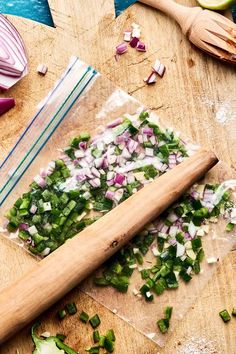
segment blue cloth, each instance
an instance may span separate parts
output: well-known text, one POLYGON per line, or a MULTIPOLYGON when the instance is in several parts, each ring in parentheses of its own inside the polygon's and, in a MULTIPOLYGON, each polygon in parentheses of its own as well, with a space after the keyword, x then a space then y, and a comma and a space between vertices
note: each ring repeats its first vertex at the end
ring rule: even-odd
POLYGON ((47 0, 0 0, 0 13, 9 14, 23 17, 54 27, 54 25, 49 6, 47 0))
POLYGON ((116 17, 120 15, 123 11, 131 5, 133 4, 138 0, 115 0, 115 7, 116 17))

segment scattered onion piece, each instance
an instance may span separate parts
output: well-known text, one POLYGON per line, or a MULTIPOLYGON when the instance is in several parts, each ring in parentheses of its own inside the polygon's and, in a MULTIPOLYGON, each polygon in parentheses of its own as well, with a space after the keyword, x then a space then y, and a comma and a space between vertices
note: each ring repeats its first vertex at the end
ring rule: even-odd
POLYGON ((133 48, 136 48, 138 44, 139 40, 139 38, 135 37, 133 37, 129 44, 131 44, 129 45, 133 48))
POLYGON ((14 98, 0 98, 0 116, 7 112, 8 111, 15 106, 15 102, 14 98))
POLYGON ((156 83, 157 79, 157 76, 155 72, 152 72, 149 76, 149 77, 143 80, 146 82, 149 86, 149 84, 153 84, 156 83))
POLYGON ((136 49, 139 51, 146 52, 146 48, 145 43, 144 43, 140 41, 137 43, 136 49))
POLYGON ((161 77, 163 77, 166 69, 164 65, 157 59, 154 64, 152 68, 154 72, 158 74, 161 77))
POLYGON ((126 30, 124 33, 124 41, 130 42, 131 41, 132 31, 130 30, 126 30))
POLYGON ((44 64, 39 64, 37 68, 37 72, 41 75, 44 75, 42 76, 46 75, 47 71, 48 71, 48 67, 44 64))
POLYGON ((119 44, 116 48, 116 53, 120 55, 124 54, 127 50, 128 48, 127 49, 127 45, 126 43, 123 43, 119 44))

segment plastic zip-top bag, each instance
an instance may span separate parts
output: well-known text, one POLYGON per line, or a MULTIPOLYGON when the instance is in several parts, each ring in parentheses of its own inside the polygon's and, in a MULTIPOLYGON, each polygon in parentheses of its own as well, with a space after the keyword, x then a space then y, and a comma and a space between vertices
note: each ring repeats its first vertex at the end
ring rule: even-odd
MULTIPOLYGON (((0 167, 1 234, 31 253, 39 261, 86 227, 144 186, 176 166, 199 148, 184 137, 161 123, 156 115, 146 109, 136 100, 121 90, 77 58, 73 58, 64 74, 38 108, 38 112, 28 126, 0 167)), ((162 347, 177 324, 199 296, 204 286, 214 271, 219 260, 230 251, 234 242, 233 230, 236 219, 236 211, 233 201, 233 193, 235 173, 221 162, 210 173, 164 213, 150 224, 125 247, 80 286, 83 291, 127 321, 162 347), (169 307, 164 314, 166 306, 173 307, 173 315, 169 307)))

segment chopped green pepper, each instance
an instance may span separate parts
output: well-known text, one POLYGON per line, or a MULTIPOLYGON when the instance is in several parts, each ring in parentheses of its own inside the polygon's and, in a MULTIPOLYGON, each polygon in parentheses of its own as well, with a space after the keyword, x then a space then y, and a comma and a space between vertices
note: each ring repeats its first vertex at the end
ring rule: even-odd
POLYGON ((77 307, 75 303, 74 302, 72 303, 65 304, 67 305, 65 306, 67 311, 69 315, 73 315, 77 313, 77 307))
POLYGON ((89 321, 89 316, 86 312, 82 311, 80 314, 80 317, 79 317, 82 322, 87 323, 88 319, 89 321))
POLYGON ((219 312, 219 316, 221 317, 224 322, 227 322, 231 320, 231 317, 228 311, 226 310, 227 309, 223 310, 219 312))
POLYGON ((99 317, 97 314, 93 316, 93 317, 89 319, 89 322, 93 328, 93 329, 97 328, 100 324, 101 322, 99 317))

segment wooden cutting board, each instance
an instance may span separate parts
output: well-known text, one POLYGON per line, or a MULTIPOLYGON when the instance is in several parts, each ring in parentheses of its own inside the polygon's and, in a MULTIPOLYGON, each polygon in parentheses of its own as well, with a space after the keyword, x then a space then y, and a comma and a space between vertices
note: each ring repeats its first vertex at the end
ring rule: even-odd
MULTIPOLYGON (((116 20, 114 20, 114 0, 49 0, 56 28, 50 28, 25 19, 10 17, 24 38, 30 59, 30 74, 7 94, 16 98, 17 106, 7 114, 0 118, 0 159, 5 156, 35 111, 36 104, 42 99, 63 71, 71 55, 76 55, 93 66, 122 88, 151 108, 174 127, 201 144, 209 147, 233 169, 236 165, 236 148, 234 143, 236 136, 236 99, 235 68, 220 63, 204 55, 189 44, 173 21, 164 15, 137 3, 116 20), (122 39, 123 30, 130 27, 132 22, 138 22, 142 28, 142 38, 148 46, 147 53, 139 53, 131 49, 117 62, 114 58, 114 48, 122 39), (149 74, 152 63, 158 57, 167 67, 166 75, 153 86, 146 86, 142 79, 149 74), (44 78, 35 73, 38 63, 46 63, 50 69, 44 78)), ((42 331, 46 330, 52 333, 60 332, 67 334, 69 344, 78 350, 90 346, 91 340, 91 330, 81 324, 76 316, 67 319, 59 324, 55 317, 56 309, 68 301, 76 301, 79 309, 100 314, 102 321, 102 331, 112 327, 117 335, 117 354, 185 353, 190 354, 193 347, 201 353, 220 353, 231 354, 236 353, 235 344, 236 322, 234 318, 227 326, 218 318, 218 312, 225 307, 229 309, 236 305, 236 259, 233 251, 227 258, 221 261, 217 271, 204 290, 200 298, 170 338, 165 349, 161 351, 149 340, 141 335, 125 322, 76 289, 56 306, 42 316, 42 331), (209 349, 200 349, 199 343, 209 349)), ((7 286, 33 265, 34 261, 30 256, 6 240, 1 239, 0 289, 7 286)), ((28 328, 0 348, 0 354, 15 354, 17 348, 20 354, 28 354, 33 350, 28 328)), ((188 5, 194 5, 196 1, 184 0, 179 2, 188 5)), ((84 127, 86 131, 86 121, 84 127)))

